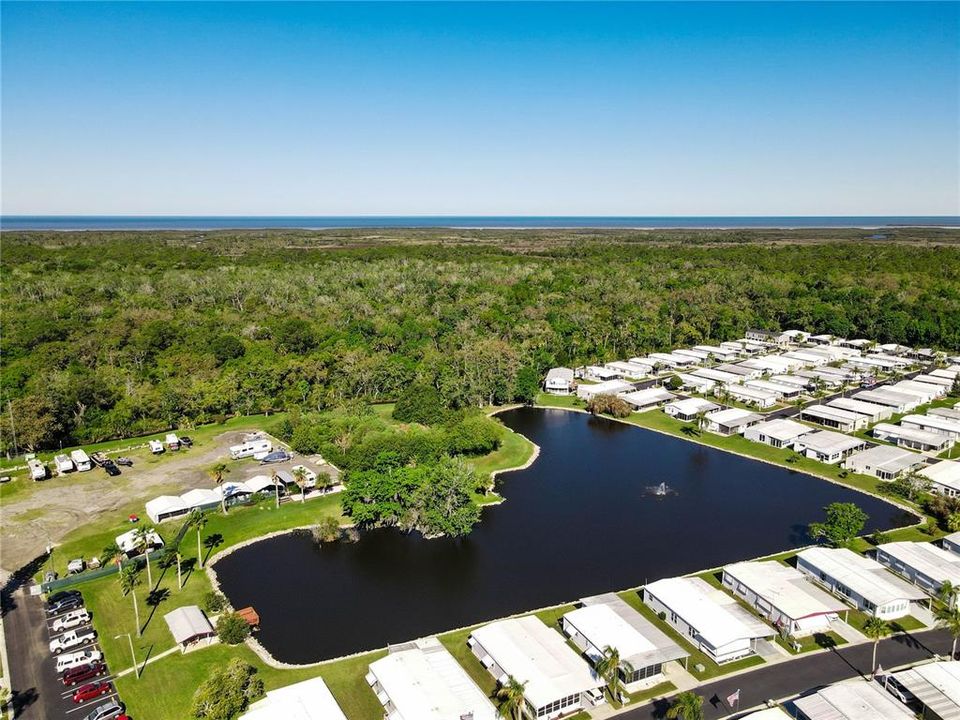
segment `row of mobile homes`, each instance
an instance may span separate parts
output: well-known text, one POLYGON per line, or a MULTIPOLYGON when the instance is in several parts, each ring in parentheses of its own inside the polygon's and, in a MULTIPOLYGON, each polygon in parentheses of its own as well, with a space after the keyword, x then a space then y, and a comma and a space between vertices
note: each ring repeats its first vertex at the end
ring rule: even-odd
POLYGON ((348 720, 327 686, 322 677, 317 677, 268 691, 264 697, 250 704, 247 711, 238 720, 276 720, 280 718, 287 720, 348 720))
POLYGON ((789 419, 774 419, 767 421, 761 422, 747 429, 744 433, 744 437, 749 440, 766 444, 776 448, 791 448, 799 438, 814 431, 807 426, 789 419))
POLYGON ((897 413, 907 412, 917 407, 920 403, 920 399, 914 395, 893 391, 889 386, 883 385, 870 390, 864 390, 853 394, 852 398, 859 400, 890 407, 897 413))
POLYGON ((909 448, 921 451, 939 453, 953 446, 954 441, 947 436, 919 429, 886 423, 879 423, 872 428, 872 435, 878 439, 893 443, 901 447, 909 448))
POLYGON ((404 644, 391 649, 388 655, 370 664, 366 680, 383 706, 384 717, 393 720, 456 720, 461 717, 476 720, 497 720, 499 715, 495 707, 455 659, 434 636, 404 644))
POLYGON ((919 664, 909 669, 894 673, 892 677, 900 687, 905 689, 920 705, 920 716, 926 720, 943 720, 960 718, 960 661, 941 661, 931 663, 919 664))
POLYGON ((902 418, 900 422, 901 426, 909 428, 913 428, 946 436, 955 440, 960 436, 960 421, 956 421, 937 415, 928 415, 924 416, 916 415, 907 415, 902 418))
POLYGON ((778 394, 770 391, 752 386, 731 384, 726 386, 725 390, 729 396, 741 402, 761 409, 773 407, 777 404, 780 398, 778 394))
POLYGON ((834 549, 817 547, 804 550, 797 555, 797 569, 834 593, 850 602, 856 608, 885 620, 892 620, 909 615, 913 604, 926 599, 925 592, 889 572, 879 563, 845 548, 834 549))
POLYGON ((884 445, 879 445, 849 456, 843 463, 844 468, 853 472, 873 476, 885 481, 892 481, 907 473, 924 466, 924 458, 915 452, 901 448, 884 445))
POLYGON ((867 421, 865 417, 856 413, 824 405, 812 405, 802 409, 800 413, 800 420, 820 425, 847 433, 852 432, 866 427, 867 421))
POLYGON ((568 395, 572 392, 574 385, 574 371, 569 368, 564 368, 553 368, 548 371, 544 383, 544 389, 547 393, 557 395, 564 396, 568 395))
POLYGON ((806 457, 830 464, 836 464, 852 454, 867 447, 867 442, 859 438, 849 436, 836 432, 823 430, 812 432, 797 439, 794 444, 794 451, 806 457))
POLYGON ((764 374, 762 370, 754 368, 746 367, 740 364, 731 364, 727 363, 716 366, 716 370, 722 371, 739 376, 745 380, 751 380, 760 379, 764 374))
POLYGON ((704 418, 704 429, 719 435, 728 436, 736 434, 741 434, 748 428, 762 421, 764 417, 738 408, 730 408, 707 413, 704 418))
POLYGON ((914 714, 876 682, 856 679, 828 686, 794 701, 798 720, 914 720, 914 714))
POLYGON ((776 374, 769 377, 769 381, 784 386, 793 387, 803 391, 810 389, 813 384, 810 378, 804 377, 798 375, 784 374, 776 374))
POLYGON ((588 401, 597 395, 615 395, 633 390, 633 385, 628 382, 621 380, 609 380, 611 381, 602 382, 595 384, 588 384, 582 383, 578 384, 576 392, 578 397, 584 400, 588 401))
POLYGON ((524 696, 532 717, 550 720, 588 709, 602 702, 604 682, 577 653, 570 648, 560 634, 546 626, 537 617, 526 616, 497 621, 475 629, 467 640, 473 653, 501 686, 511 677, 524 685, 524 696))
POLYGON ((775 636, 773 630, 740 605, 735 599, 698 577, 680 577, 660 580, 643 587, 643 602, 657 613, 664 613, 667 622, 717 663, 727 662, 756 653, 757 641, 775 636))
POLYGON ((942 460, 919 469, 918 473, 931 482, 931 492, 952 497, 960 496, 960 462, 948 460, 942 460))
POLYGON ((936 416, 941 417, 960 423, 960 409, 941 407, 938 408, 932 408, 928 410, 926 414, 929 416, 936 416))
POLYGON ((837 398, 826 402, 826 407, 832 408, 854 413, 862 416, 866 418, 868 424, 871 424, 892 418, 893 411, 890 407, 851 398, 837 398))
POLYGON ((721 344, 720 346, 702 345, 693 346, 693 350, 705 352, 710 356, 721 362, 729 362, 733 361, 739 357, 741 352, 740 348, 732 347, 725 347, 721 344))
POLYGON ((92 461, 83 449, 78 449, 71 451, 70 456, 78 472, 83 472, 88 471, 92 469, 92 461))
POLYGON ((614 593, 583 599, 579 608, 564 615, 561 620, 561 626, 564 632, 594 665, 604 657, 606 648, 616 649, 625 665, 620 668, 621 680, 626 691, 631 693, 663 681, 663 666, 670 661, 686 660, 689 654, 649 621, 614 593))
POLYGON ((689 422, 695 420, 703 414, 720 409, 720 406, 707 400, 699 398, 687 398, 666 403, 663 408, 665 414, 669 416, 685 422, 689 422))
POLYGON ((829 630, 832 622, 847 608, 844 603, 813 584, 800 571, 776 561, 738 562, 724 567, 722 579, 723 585, 746 602, 785 634, 795 638, 829 630))
POLYGON ((773 331, 751 328, 746 331, 745 335, 745 339, 750 341, 766 343, 780 347, 787 347, 791 342, 792 336, 786 332, 780 331, 773 331))
POLYGON ((620 397, 632 407, 635 412, 641 412, 662 406, 666 403, 676 399, 676 395, 662 388, 654 387, 622 394, 620 397))
POLYGON ((941 386, 930 385, 930 384, 904 380, 888 386, 894 391, 915 396, 920 399, 921 404, 927 404, 940 397, 946 395, 946 390, 941 386))
POLYGON ((944 583, 948 582, 954 587, 960 587, 960 556, 929 543, 917 542, 893 542, 879 545, 876 549, 876 560, 897 574, 923 589, 931 595, 936 595, 944 583))
POLYGON ((739 383, 743 380, 742 376, 732 373, 712 368, 700 368, 689 373, 694 376, 710 380, 722 384, 735 384, 739 383))
POLYGON ((272 443, 269 439, 261 438, 255 438, 229 448, 230 457, 234 460, 249 458, 267 454, 272 451, 273 447, 272 443))

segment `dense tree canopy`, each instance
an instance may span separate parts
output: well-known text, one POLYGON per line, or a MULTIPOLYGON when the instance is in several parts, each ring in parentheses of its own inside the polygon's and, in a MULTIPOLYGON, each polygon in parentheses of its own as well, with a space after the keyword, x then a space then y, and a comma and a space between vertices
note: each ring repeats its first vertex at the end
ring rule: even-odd
MULTIPOLYGON (((781 242, 790 232, 681 234, 479 232, 451 240, 452 232, 423 233, 392 239, 298 231, 271 233, 4 233, 2 259, 2 441, 9 446, 12 416, 20 447, 40 448, 135 435, 233 414, 284 408, 316 412, 358 397, 366 401, 397 400, 410 385, 433 388, 445 409, 530 400, 544 371, 551 366, 602 362, 684 345, 737 338, 747 326, 788 327, 954 350, 960 347, 960 251, 957 246, 919 243, 781 242)), ((859 237, 852 231, 831 231, 830 237, 859 237)))

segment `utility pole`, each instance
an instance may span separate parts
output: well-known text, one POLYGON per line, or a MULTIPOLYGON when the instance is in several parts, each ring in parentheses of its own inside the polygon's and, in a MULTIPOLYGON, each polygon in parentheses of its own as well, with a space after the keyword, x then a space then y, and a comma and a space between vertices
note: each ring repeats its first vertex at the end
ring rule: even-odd
POLYGON ((114 639, 119 639, 125 636, 127 637, 129 644, 131 655, 136 676, 138 680, 140 677, 140 668, 137 661, 135 654, 134 647, 132 642, 132 638, 130 633, 124 633, 116 636, 114 639))

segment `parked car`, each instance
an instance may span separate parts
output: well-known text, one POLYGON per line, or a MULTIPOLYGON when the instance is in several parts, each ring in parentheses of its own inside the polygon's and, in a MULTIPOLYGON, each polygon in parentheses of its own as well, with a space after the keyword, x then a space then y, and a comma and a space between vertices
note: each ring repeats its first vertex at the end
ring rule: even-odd
POLYGON ((102 465, 103 469, 106 471, 109 476, 114 477, 119 476, 121 473, 120 469, 117 466, 112 460, 107 459, 102 465))
POLYGON ((110 700, 99 706, 86 716, 83 720, 114 720, 123 714, 123 708, 121 704, 115 700, 110 700))
POLYGON ((69 598, 76 598, 82 602, 82 595, 80 591, 76 590, 65 590, 63 591, 59 591, 51 595, 47 599, 47 606, 60 602, 69 598))
POLYGON ((263 457, 260 461, 261 464, 268 464, 284 462, 293 458, 293 456, 289 453, 282 450, 269 453, 263 457))
POLYGON ((70 612, 56 619, 53 623, 51 629, 54 632, 61 632, 75 628, 90 622, 90 615, 86 609, 81 608, 70 612))
POLYGON ((83 606, 83 599, 79 596, 72 596, 53 603, 49 604, 46 610, 48 616, 52 616, 57 615, 77 609, 83 606))
POLYGON ((188 447, 192 447, 194 441, 188 436, 180 436, 179 440, 180 440, 181 445, 188 447))
POLYGON ((63 683, 67 686, 71 686, 86 682, 107 673, 107 667, 102 662, 94 662, 77 666, 67 670, 63 676, 63 683))
POLYGON ((82 703, 88 700, 112 693, 112 688, 109 682, 98 681, 86 684, 78 688, 73 694, 72 698, 74 703, 82 703))
POLYGON ((103 658, 101 651, 94 649, 87 649, 65 654, 58 657, 56 663, 56 672, 61 673, 67 670, 85 665, 101 662, 103 658))
POLYGON ((117 465, 128 467, 132 467, 134 463, 132 459, 125 457, 118 457, 115 461, 117 465))
POLYGON ((50 641, 49 646, 50 651, 55 654, 59 654, 65 651, 94 641, 97 635, 93 630, 85 631, 72 630, 50 641))

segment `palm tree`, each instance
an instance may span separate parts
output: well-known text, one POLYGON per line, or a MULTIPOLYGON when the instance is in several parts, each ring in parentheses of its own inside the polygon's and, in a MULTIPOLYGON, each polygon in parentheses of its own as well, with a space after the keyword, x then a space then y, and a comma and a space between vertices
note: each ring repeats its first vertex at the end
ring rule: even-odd
POLYGON ((292 475, 301 492, 301 502, 305 502, 305 496, 307 480, 307 471, 303 466, 299 466, 292 471, 292 475))
POLYGON ((178 590, 182 590, 182 564, 182 555, 178 548, 176 551, 176 556, 178 579, 178 590))
POLYGON ((151 566, 150 565, 150 555, 151 549, 150 535, 156 530, 151 526, 147 525, 138 527, 135 531, 135 539, 143 545, 145 559, 148 577, 148 588, 153 589, 151 566))
POLYGON ((279 485, 280 485, 279 477, 275 469, 271 474, 271 479, 274 485, 275 493, 276 509, 279 509, 280 501, 279 485))
POLYGON ((112 542, 103 549, 99 557, 99 560, 102 566, 114 561, 119 561, 122 551, 118 544, 116 542, 112 542))
POLYGON ((222 490, 222 484, 224 480, 224 474, 230 472, 226 464, 221 462, 216 465, 211 469, 210 474, 218 486, 221 490, 221 509, 224 514, 226 514, 225 496, 222 490))
POLYGON ((526 702, 524 694, 525 690, 526 682, 521 683, 514 676, 509 675, 506 682, 497 690, 496 697, 500 702, 499 709, 502 716, 514 720, 523 720, 524 715, 528 714, 526 702))
POLYGON ((874 615, 868 618, 863 627, 863 634, 867 637, 873 640, 873 648, 872 667, 871 674, 875 673, 877 665, 876 660, 878 646, 881 639, 890 633, 891 629, 889 623, 874 615))
POLYGON ((704 720, 703 705, 703 698, 695 693, 688 691, 680 693, 674 697, 672 704, 665 714, 667 718, 682 720, 704 720))
POLYGON ((956 650, 958 639, 960 636, 960 609, 952 601, 950 605, 939 605, 934 613, 936 620, 936 625, 949 631, 953 639, 951 650, 951 661, 956 657, 956 650))
POLYGON ((140 582, 139 569, 135 562, 121 567, 118 578, 123 595, 129 594, 132 596, 137 628, 137 634, 139 638, 141 631, 138 605, 135 592, 135 588, 140 582))
POLYGON ((618 648, 607 646, 603 651, 603 657, 597 661, 596 666, 597 673, 606 680, 609 693, 613 701, 619 702, 620 693, 622 689, 621 671, 627 675, 632 674, 633 668, 628 661, 622 660, 618 648))
POLYGON ((938 597, 939 601, 951 608, 955 606, 958 593, 960 593, 960 586, 955 586, 948 580, 944 580, 938 592, 938 597))
POLYGON ((201 531, 207 523, 208 519, 200 509, 194 509, 190 515, 190 522, 196 527, 198 548, 198 562, 201 569, 203 568, 203 557, 201 539, 201 531))

